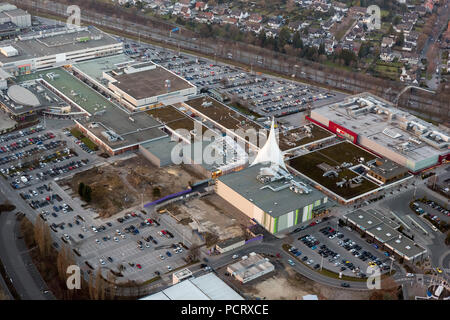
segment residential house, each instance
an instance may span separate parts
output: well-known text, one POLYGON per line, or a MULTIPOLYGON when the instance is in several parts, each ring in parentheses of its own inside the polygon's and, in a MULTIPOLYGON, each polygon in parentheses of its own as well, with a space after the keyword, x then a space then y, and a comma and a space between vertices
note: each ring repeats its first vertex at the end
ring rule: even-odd
POLYGON ((331 29, 334 24, 334 21, 331 19, 329 19, 329 20, 324 23, 323 22, 322 28, 323 30, 327 30, 327 31, 331 29))
POLYGON ((401 23, 397 25, 394 25, 393 28, 396 31, 394 32, 400 33, 409 34, 409 33, 412 29, 413 28, 413 24, 408 22, 404 23, 401 23))
POLYGON ((386 48, 391 48, 393 46, 394 42, 394 40, 392 38, 388 37, 384 37, 382 38, 381 47, 386 48))
POLYGON ((181 6, 180 15, 185 19, 190 19, 191 17, 191 11, 189 7, 183 6, 182 8, 181 6))
POLYGON ((348 12, 348 8, 346 4, 336 1, 335 0, 332 4, 333 8, 334 8, 335 12, 339 12, 344 13, 348 12))
POLYGON ((226 18, 222 19, 222 23, 226 24, 237 25, 238 21, 238 19, 233 17, 224 17, 226 18))
POLYGON ((426 15, 427 11, 428 10, 424 7, 426 6, 420 5, 415 7, 415 11, 420 15, 418 16, 422 16, 426 15))
POLYGON ((195 20, 196 20, 202 23, 206 23, 211 22, 214 17, 213 13, 211 12, 200 12, 196 15, 195 20))
POLYGON ((431 0, 427 0, 424 5, 427 12, 430 13, 433 11, 434 5, 433 1, 431 0))
POLYGON ((419 56, 417 53, 411 52, 402 52, 401 57, 399 60, 401 62, 414 66, 418 65, 419 61, 419 56))
POLYGON ((283 24, 283 20, 282 17, 278 16, 279 17, 274 17, 270 18, 267 24, 270 28, 277 30, 280 29, 283 24))
POLYGON ((251 13, 248 19, 249 22, 254 23, 261 23, 263 19, 262 16, 256 13, 252 13, 252 15, 251 13))
POLYGON ((255 32, 253 33, 259 34, 262 30, 263 29, 261 23, 255 23, 250 21, 246 21, 244 24, 246 31, 251 32, 255 32))
POLYGON ((287 25, 289 29, 293 32, 300 31, 301 29, 301 25, 302 23, 298 21, 290 21, 288 25, 287 25))
POLYGON ((208 4, 204 3, 206 2, 199 1, 201 2, 196 2, 195 5, 195 10, 200 11, 204 11, 204 10, 208 9, 208 4))
POLYGON ((183 7, 190 7, 191 5, 191 0, 179 0, 178 3, 183 7))

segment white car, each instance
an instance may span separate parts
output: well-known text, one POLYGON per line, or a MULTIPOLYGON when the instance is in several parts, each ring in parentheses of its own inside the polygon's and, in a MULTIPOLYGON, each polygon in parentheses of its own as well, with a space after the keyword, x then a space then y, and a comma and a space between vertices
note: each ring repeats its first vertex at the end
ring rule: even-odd
POLYGON ((150 245, 147 243, 145 243, 145 247, 148 248, 150 248, 150 245))
POLYGON ((115 242, 119 242, 119 238, 118 237, 114 237, 113 239, 115 242))
POLYGON ((121 233, 119 229, 117 229, 116 232, 118 235, 121 235, 121 233))
POLYGON ((98 245, 100 243, 99 239, 96 239, 95 241, 98 245))
POLYGON ((121 237, 122 239, 126 239, 126 236, 122 234, 121 237))
POLYGON ((161 260, 164 260, 165 258, 161 253, 160 256, 159 256, 161 260))
POLYGON ((168 271, 171 271, 172 269, 172 267, 171 266, 167 266, 168 271))
POLYGON ((239 256, 240 255, 234 254, 232 257, 232 259, 237 259, 239 256))
POLYGON ((315 262, 313 261, 315 260, 309 259, 311 260, 307 261, 307 264, 310 265, 315 262))
POLYGON ((101 265, 105 265, 106 264, 104 260, 102 259, 99 260, 99 261, 101 265))

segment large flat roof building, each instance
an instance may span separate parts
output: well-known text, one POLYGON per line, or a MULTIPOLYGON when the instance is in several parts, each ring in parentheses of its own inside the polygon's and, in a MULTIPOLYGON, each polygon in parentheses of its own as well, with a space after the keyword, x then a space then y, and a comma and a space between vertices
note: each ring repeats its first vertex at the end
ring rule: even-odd
POLYGON ((17 41, 7 40, 0 42, 0 47, 12 46, 19 54, 12 56, 7 56, 0 53, 0 67, 13 74, 27 74, 33 70, 54 67, 103 56, 117 54, 123 52, 123 44, 110 35, 107 34, 94 27, 79 27, 75 28, 61 27, 48 30, 20 35, 17 41))
POLYGON ((395 107, 387 101, 367 93, 364 93, 347 98, 343 101, 311 110, 310 120, 349 140, 366 148, 407 168, 413 172, 418 172, 441 163, 445 160, 450 160, 450 135, 444 132, 433 125, 395 107))
POLYGON ((270 163, 264 164, 263 163, 248 167, 242 170, 225 175, 218 178, 215 186, 217 194, 226 200, 231 204, 240 210, 250 218, 262 225, 268 231, 274 234, 306 221, 312 219, 316 210, 320 210, 326 207, 328 202, 328 197, 323 194, 319 191, 313 188, 304 181, 290 174, 282 168, 273 167, 269 167, 270 163))
POLYGON ((196 86, 165 68, 150 61, 133 64, 109 71, 103 73, 103 78, 109 81, 108 87, 121 101, 124 100, 132 111, 149 109, 156 107, 185 101, 189 98, 197 94, 197 90, 196 86))
POLYGON ((227 267, 227 271, 239 281, 242 283, 246 283, 257 278, 262 276, 275 270, 274 265, 270 261, 259 254, 253 252, 246 256, 242 257, 241 260, 232 264, 227 267))
POLYGON ((208 274, 195 278, 186 279, 166 289, 159 292, 140 299, 141 300, 245 300, 222 280, 213 273, 208 273, 208 274))
POLYGON ((427 250, 402 234, 398 229, 399 225, 386 217, 381 213, 372 209, 364 210, 358 209, 349 213, 344 216, 346 220, 356 227, 360 232, 365 234, 378 244, 385 250, 389 251, 408 261, 415 261, 419 258, 424 258, 427 250))

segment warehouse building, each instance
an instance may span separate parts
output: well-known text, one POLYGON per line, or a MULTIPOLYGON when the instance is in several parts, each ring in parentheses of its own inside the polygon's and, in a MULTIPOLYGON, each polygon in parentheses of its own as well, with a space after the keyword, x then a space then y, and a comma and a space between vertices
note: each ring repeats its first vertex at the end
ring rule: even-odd
POLYGON ((272 234, 276 234, 284 230, 312 219, 318 214, 322 212, 329 206, 328 197, 319 191, 311 187, 304 181, 290 174, 282 168, 276 167, 269 167, 270 163, 251 166, 237 172, 233 172, 222 176, 217 179, 215 186, 216 193, 253 220, 261 225, 272 234))
POLYGON ((352 96, 340 102, 314 109, 308 119, 349 140, 381 156, 389 159, 407 168, 413 173, 417 173, 425 169, 441 164, 445 161, 450 159, 449 144, 450 136, 430 123, 422 120, 404 111, 398 109, 388 102, 380 98, 367 93, 352 96))
POLYGON ((245 300, 239 294, 213 273, 208 273, 208 274, 195 278, 189 278, 159 292, 140 299, 141 300, 245 300))
POLYGON ((6 55, 2 52, 0 55, 0 67, 14 75, 28 74, 35 70, 60 66, 94 58, 121 53, 123 52, 123 44, 110 35, 107 34, 94 27, 85 27, 69 28, 64 26, 56 28, 24 34, 17 37, 18 40, 8 40, 0 41, 0 47, 9 49, 6 55), (9 52, 14 52, 18 54, 10 55, 9 52))
POLYGON ((243 256, 240 261, 232 264, 227 267, 227 271, 236 279, 242 283, 246 283, 262 276, 271 272, 275 270, 274 264, 270 263, 269 258, 265 258, 259 254, 252 252, 247 256, 243 256))

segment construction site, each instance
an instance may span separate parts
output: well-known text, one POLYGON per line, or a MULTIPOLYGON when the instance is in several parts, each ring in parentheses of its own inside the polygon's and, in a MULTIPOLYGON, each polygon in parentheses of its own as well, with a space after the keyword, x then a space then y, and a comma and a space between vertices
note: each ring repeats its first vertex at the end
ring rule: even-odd
POLYGON ((139 206, 146 203, 174 193, 187 189, 189 185, 203 178, 187 167, 189 166, 175 166, 163 168, 156 168, 144 158, 139 155, 135 155, 125 160, 117 161, 111 164, 101 165, 85 171, 79 172, 69 179, 58 181, 61 186, 65 185, 70 186, 73 196, 78 196, 78 187, 80 183, 84 183, 92 188, 92 199, 89 205, 103 217, 109 217, 123 210, 139 206))

